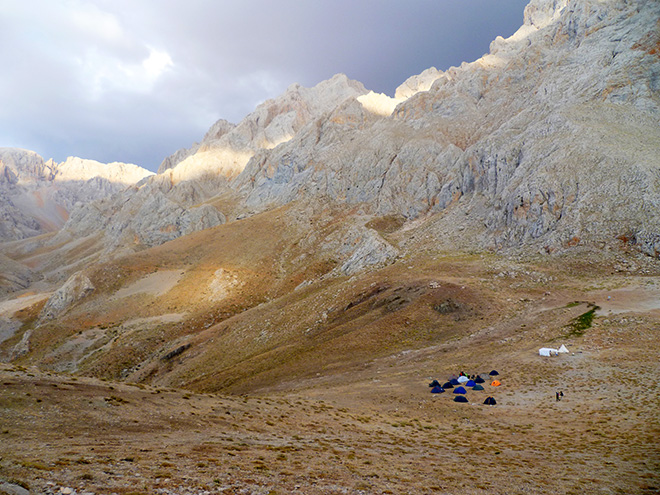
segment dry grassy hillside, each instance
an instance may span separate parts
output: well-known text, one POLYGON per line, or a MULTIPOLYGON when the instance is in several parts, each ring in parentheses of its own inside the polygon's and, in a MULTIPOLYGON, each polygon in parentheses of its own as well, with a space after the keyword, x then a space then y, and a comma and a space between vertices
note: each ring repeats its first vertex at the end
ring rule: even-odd
POLYGON ((34 493, 54 493, 63 487, 94 493, 276 493, 652 493, 660 489, 660 466, 657 359, 660 348, 660 271, 655 260, 618 249, 596 253, 577 247, 560 256, 524 256, 462 251, 428 233, 437 227, 433 218, 407 225, 395 216, 368 220, 341 208, 321 208, 311 211, 292 205, 204 231, 85 271, 95 290, 57 319, 37 326, 42 301, 18 311, 24 326, 0 347, 7 358, 21 341, 29 341, 29 350, 1 370, 0 417, 3 421, 0 475, 8 494, 28 485, 34 493), (347 276, 338 272, 342 243, 357 224, 366 224, 399 250, 398 260, 347 276), (467 392, 468 404, 454 403, 452 392, 432 396, 427 383, 459 372, 480 373, 498 369, 502 386, 467 392), (572 353, 552 358, 539 358, 537 348, 565 343, 572 353), (497 407, 482 405, 488 394, 497 398, 497 407), (558 403, 554 393, 561 388, 566 396, 558 403))

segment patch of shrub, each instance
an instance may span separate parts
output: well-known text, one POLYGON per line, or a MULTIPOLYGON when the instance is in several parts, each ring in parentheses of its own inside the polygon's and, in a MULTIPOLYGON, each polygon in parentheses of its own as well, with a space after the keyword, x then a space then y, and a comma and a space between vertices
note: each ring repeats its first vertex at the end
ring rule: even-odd
POLYGON ((578 316, 572 320, 569 324, 569 328, 570 330, 567 336, 575 336, 579 337, 583 335, 585 331, 592 326, 593 319, 596 311, 601 308, 598 306, 593 306, 590 310, 578 316))

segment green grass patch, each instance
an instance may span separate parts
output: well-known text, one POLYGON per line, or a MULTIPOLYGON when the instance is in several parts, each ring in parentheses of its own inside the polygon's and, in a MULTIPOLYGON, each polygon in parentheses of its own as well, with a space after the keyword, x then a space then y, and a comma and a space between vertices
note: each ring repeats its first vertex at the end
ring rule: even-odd
POLYGON ((579 337, 583 336, 585 331, 592 326, 593 319, 596 311, 600 309, 600 307, 594 305, 590 310, 578 316, 571 321, 568 326, 569 330, 567 337, 579 337))

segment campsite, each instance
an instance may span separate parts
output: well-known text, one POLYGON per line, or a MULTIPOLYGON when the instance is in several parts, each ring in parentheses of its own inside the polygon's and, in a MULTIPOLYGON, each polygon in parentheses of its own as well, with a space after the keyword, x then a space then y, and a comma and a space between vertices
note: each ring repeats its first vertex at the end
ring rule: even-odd
POLYGON ((637 323, 636 339, 614 346, 620 326, 631 321, 629 316, 613 325, 601 323, 570 346, 571 353, 549 359, 537 356, 538 332, 522 353, 500 346, 497 353, 473 353, 470 346, 431 347, 379 358, 347 374, 328 375, 241 397, 108 382, 10 365, 0 366, 0 398, 12 426, 3 426, 0 466, 16 491, 23 485, 46 488, 44 493, 61 494, 66 487, 77 493, 180 493, 176 487, 187 486, 186 494, 276 493, 337 494, 393 493, 512 494, 655 493, 660 466, 657 441, 660 434, 657 412, 657 343, 655 326, 637 323), (479 374, 473 381, 486 390, 455 394, 456 364, 478 371, 485 370, 484 355, 497 367, 498 375, 479 374), (432 395, 427 378, 434 375, 446 392, 432 395), (564 387, 565 397, 557 403, 554 396, 557 385, 564 387), (469 402, 453 401, 462 396, 469 402))

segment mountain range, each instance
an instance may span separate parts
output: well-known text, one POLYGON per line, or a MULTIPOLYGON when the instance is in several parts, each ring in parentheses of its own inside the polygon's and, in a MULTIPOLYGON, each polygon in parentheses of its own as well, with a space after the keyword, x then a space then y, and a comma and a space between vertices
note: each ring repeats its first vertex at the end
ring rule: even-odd
POLYGON ((525 10, 523 26, 509 38, 496 38, 483 58, 443 71, 432 67, 404 81, 393 96, 374 93, 341 73, 309 89, 293 83, 282 95, 262 103, 238 124, 218 120, 200 141, 165 158, 155 174, 134 165, 70 158, 58 165, 28 150, 0 148, 0 361, 100 379, 208 392, 239 394, 282 393, 359 382, 373 363, 404 363, 413 354, 420 368, 430 369, 440 353, 474 367, 497 351, 510 366, 530 366, 527 354, 560 338, 587 354, 619 332, 642 348, 655 342, 643 336, 658 322, 660 269, 660 4, 653 1, 532 0, 525 10), (623 309, 645 315, 623 325, 610 295, 630 294, 623 309), (596 314, 597 339, 571 331, 577 319, 596 314))

